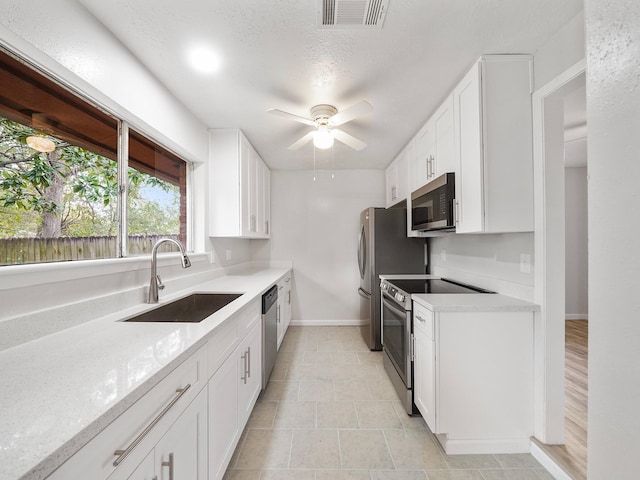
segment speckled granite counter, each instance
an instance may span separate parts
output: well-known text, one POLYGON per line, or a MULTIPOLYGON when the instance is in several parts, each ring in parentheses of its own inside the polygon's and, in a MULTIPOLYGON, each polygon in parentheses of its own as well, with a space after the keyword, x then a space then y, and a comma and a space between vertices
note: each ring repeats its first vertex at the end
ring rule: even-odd
POLYGON ((509 312, 532 311, 539 311, 539 306, 535 304, 499 294, 411 294, 412 300, 433 311, 448 312, 480 312, 505 311, 509 312))
POLYGON ((0 480, 39 480, 45 478, 207 341, 207 336, 233 314, 263 293, 291 269, 283 268, 246 268, 181 291, 162 296, 160 304, 166 303, 192 292, 232 292, 245 294, 200 323, 194 324, 160 323, 127 323, 119 321, 150 309, 150 305, 142 304, 0 352, 0 377, 2 381, 0 402, 0 480))

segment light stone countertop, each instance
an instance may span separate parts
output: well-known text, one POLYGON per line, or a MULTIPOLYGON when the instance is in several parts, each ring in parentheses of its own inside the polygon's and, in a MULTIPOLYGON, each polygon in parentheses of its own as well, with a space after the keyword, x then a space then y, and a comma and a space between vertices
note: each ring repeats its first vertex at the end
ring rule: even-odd
POLYGON ((161 296, 160 305, 194 292, 246 293, 200 323, 129 323, 118 321, 154 308, 146 304, 138 305, 0 352, 0 377, 2 381, 0 398, 0 480, 39 480, 45 478, 205 343, 208 335, 232 315, 263 293, 291 270, 287 268, 246 268, 174 293, 161 296))
POLYGON ((435 312, 508 312, 539 311, 540 307, 535 304, 499 294, 412 294, 411 297, 413 301, 435 312))
MULTIPOLYGON (((507 311, 515 312, 528 311, 540 311, 539 305, 496 293, 497 294, 412 294, 411 299, 416 302, 433 311, 454 312, 474 312, 507 311)), ((435 275, 425 274, 384 274, 379 276, 382 279, 386 279, 390 280, 397 279, 440 279, 441 277, 435 275)))

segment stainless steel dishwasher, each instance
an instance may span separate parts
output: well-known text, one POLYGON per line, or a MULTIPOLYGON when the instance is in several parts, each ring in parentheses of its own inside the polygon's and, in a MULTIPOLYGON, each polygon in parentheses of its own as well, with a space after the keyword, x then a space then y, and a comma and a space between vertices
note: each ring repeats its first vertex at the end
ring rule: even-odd
POLYGON ((274 286, 262 296, 262 349, 263 353, 262 370, 262 390, 266 388, 268 382, 275 363, 277 352, 277 306, 278 290, 277 286, 274 286))

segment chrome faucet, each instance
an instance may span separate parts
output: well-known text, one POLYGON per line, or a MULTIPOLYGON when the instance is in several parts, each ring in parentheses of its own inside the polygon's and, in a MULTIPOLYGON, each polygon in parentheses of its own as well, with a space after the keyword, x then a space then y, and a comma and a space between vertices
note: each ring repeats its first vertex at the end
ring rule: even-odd
POLYGON ((165 288, 157 272, 157 251, 159 246, 164 243, 167 242, 175 244, 179 248, 181 255, 181 262, 182 268, 187 268, 191 266, 191 263, 182 245, 179 241, 169 238, 162 238, 156 242, 152 249, 151 268, 151 276, 148 297, 147 303, 158 303, 159 297, 159 291, 165 288))

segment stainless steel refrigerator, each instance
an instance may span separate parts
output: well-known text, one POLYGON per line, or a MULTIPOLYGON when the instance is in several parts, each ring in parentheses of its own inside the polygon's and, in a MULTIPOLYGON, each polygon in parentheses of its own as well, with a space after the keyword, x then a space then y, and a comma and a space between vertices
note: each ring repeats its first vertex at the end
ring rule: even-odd
POLYGON ((362 323, 361 329, 362 335, 371 350, 382 350, 381 335, 380 274, 410 274, 425 273, 425 240, 418 238, 406 238, 407 227, 406 209, 387 209, 370 207, 360 214, 360 229, 358 251, 358 262, 360 277, 360 286, 358 290, 360 297, 360 319, 362 323))

